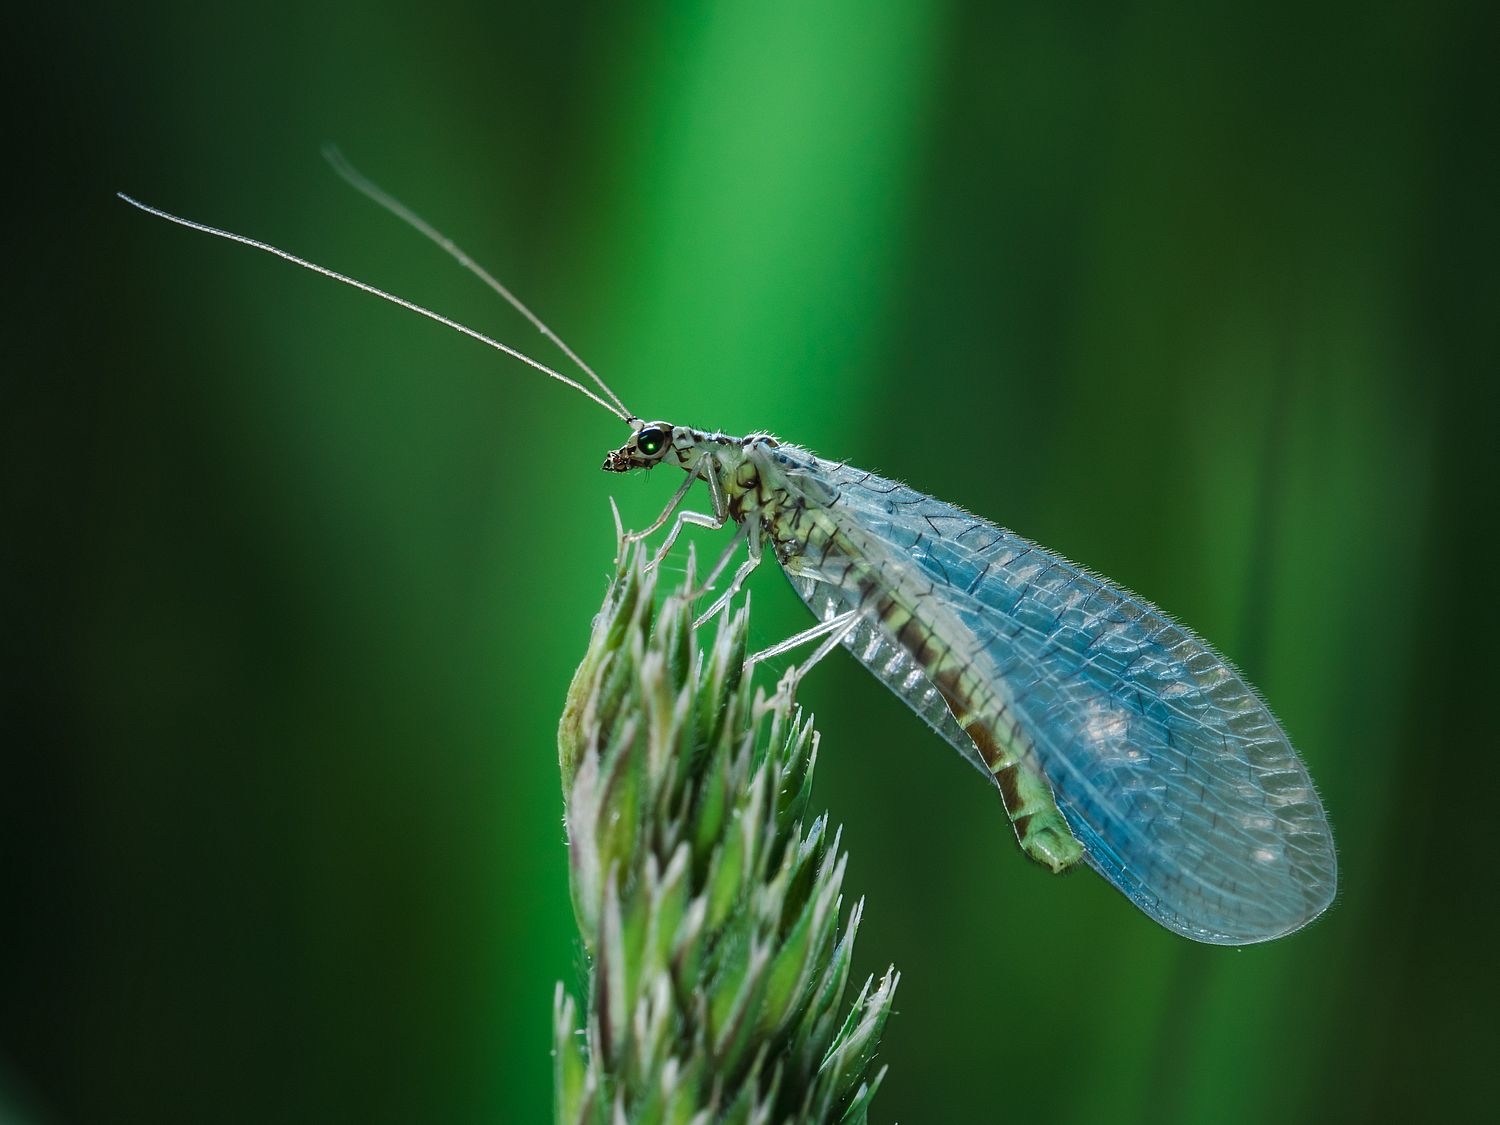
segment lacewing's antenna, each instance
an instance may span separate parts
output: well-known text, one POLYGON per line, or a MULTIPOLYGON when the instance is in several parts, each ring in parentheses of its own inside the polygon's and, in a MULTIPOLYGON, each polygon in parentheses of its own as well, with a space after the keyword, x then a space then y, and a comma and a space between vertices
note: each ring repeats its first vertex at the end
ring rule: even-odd
POLYGON ((504 285, 475 261, 455 243, 410 208, 380 187, 356 169, 335 145, 328 143, 322 147, 322 154, 336 173, 353 188, 437 245, 460 266, 473 274, 523 316, 550 341, 610 399, 629 421, 641 420, 627 410, 623 402, 594 370, 529 308, 504 285))
POLYGON ((116 192, 119 198, 143 212, 187 228, 247 246, 276 256, 296 265, 387 301, 448 327, 522 362, 543 374, 573 388, 628 424, 638 421, 622 406, 607 401, 586 386, 519 351, 448 317, 371 285, 299 257, 268 243, 172 214, 141 202, 121 192, 116 192))

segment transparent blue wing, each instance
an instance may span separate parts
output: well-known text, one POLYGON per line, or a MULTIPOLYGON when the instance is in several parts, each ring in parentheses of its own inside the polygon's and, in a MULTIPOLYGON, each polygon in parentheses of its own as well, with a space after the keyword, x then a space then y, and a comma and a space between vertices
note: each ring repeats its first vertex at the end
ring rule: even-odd
MULTIPOLYGON (((1336 857, 1324 810, 1303 764, 1268 707, 1225 658, 1148 602, 1004 529, 875 474, 814 462, 814 473, 837 494, 828 508, 890 551, 884 565, 917 567, 935 582, 935 597, 973 633, 1034 747, 1060 809, 1095 869, 1162 925, 1193 939, 1218 944, 1244 944, 1278 937, 1307 923, 1330 904, 1337 886, 1336 857)), ((935 691, 912 680, 915 667, 875 641, 878 623, 868 622, 845 642, 894 690, 961 751, 962 730, 934 710, 935 691)), ((792 580, 815 614, 855 602, 814 575, 792 580)))

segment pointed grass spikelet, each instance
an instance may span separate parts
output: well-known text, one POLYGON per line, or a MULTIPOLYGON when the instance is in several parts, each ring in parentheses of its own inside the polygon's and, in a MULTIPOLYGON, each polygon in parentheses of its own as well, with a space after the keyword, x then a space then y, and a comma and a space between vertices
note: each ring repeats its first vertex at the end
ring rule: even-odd
POLYGON ((694 627, 692 562, 681 586, 657 603, 657 576, 631 548, 610 587, 569 694, 559 733, 573 904, 589 969, 581 1028, 576 1002, 559 983, 555 1011, 556 1117, 559 1125, 614 1125, 618 1123, 863 1123, 884 1071, 874 1072, 873 1061, 899 978, 893 969, 865 983, 846 1011, 844 1000, 862 901, 843 911, 845 858, 838 831, 808 809, 818 738, 784 682, 773 695, 753 687, 745 666, 748 608, 720 615, 705 649, 694 627))

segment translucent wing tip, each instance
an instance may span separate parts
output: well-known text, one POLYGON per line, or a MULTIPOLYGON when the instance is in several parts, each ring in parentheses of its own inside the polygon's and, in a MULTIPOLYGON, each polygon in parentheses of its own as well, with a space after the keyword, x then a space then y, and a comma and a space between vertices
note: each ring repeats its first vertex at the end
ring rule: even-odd
POLYGON ((1223 946, 1244 946, 1271 941, 1296 932, 1317 919, 1332 905, 1337 893, 1337 861, 1331 834, 1319 807, 1317 819, 1286 838, 1280 854, 1269 850, 1252 851, 1248 856, 1204 854, 1202 864, 1193 870, 1155 871, 1147 878, 1119 863, 1109 848, 1082 824, 1076 826, 1088 849, 1087 862, 1141 910, 1167 929, 1197 942, 1223 946))

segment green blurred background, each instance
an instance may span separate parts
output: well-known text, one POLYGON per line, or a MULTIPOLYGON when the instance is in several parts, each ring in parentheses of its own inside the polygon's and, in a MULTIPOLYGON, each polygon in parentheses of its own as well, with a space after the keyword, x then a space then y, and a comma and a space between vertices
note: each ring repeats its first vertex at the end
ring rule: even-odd
MULTIPOLYGON (((421 300, 551 360, 543 340, 434 250, 341 185, 317 157, 326 139, 497 270, 644 414, 735 432, 763 429, 894 476, 1026 533, 1146 594, 1212 639, 1264 688, 1319 780, 1342 851, 1342 894, 1325 919, 1296 937, 1243 952, 1199 947, 1159 930, 1092 875, 1053 879, 1022 860, 991 790, 845 657, 830 660, 804 691, 824 730, 819 796, 847 826, 851 889, 868 896, 859 967, 904 971, 877 1119, 909 1121, 1351 1121, 1479 1116, 1496 1098, 1495 877, 1492 540, 1496 286, 1493 56, 1482 5, 826 3, 87 6, 11 17, 4 454, 4 775, 0 785, 0 1118, 42 1122, 537 1122, 549 1117, 553 982, 578 983, 554 746, 555 722, 614 554, 609 495, 637 525, 659 510, 675 480, 604 478, 597 465, 625 428, 580 397, 431 324, 268 258, 152 221, 110 198, 114 190, 262 238, 421 300)), ((801 626, 803 610, 770 567, 757 579, 757 634, 769 643, 801 626)))

